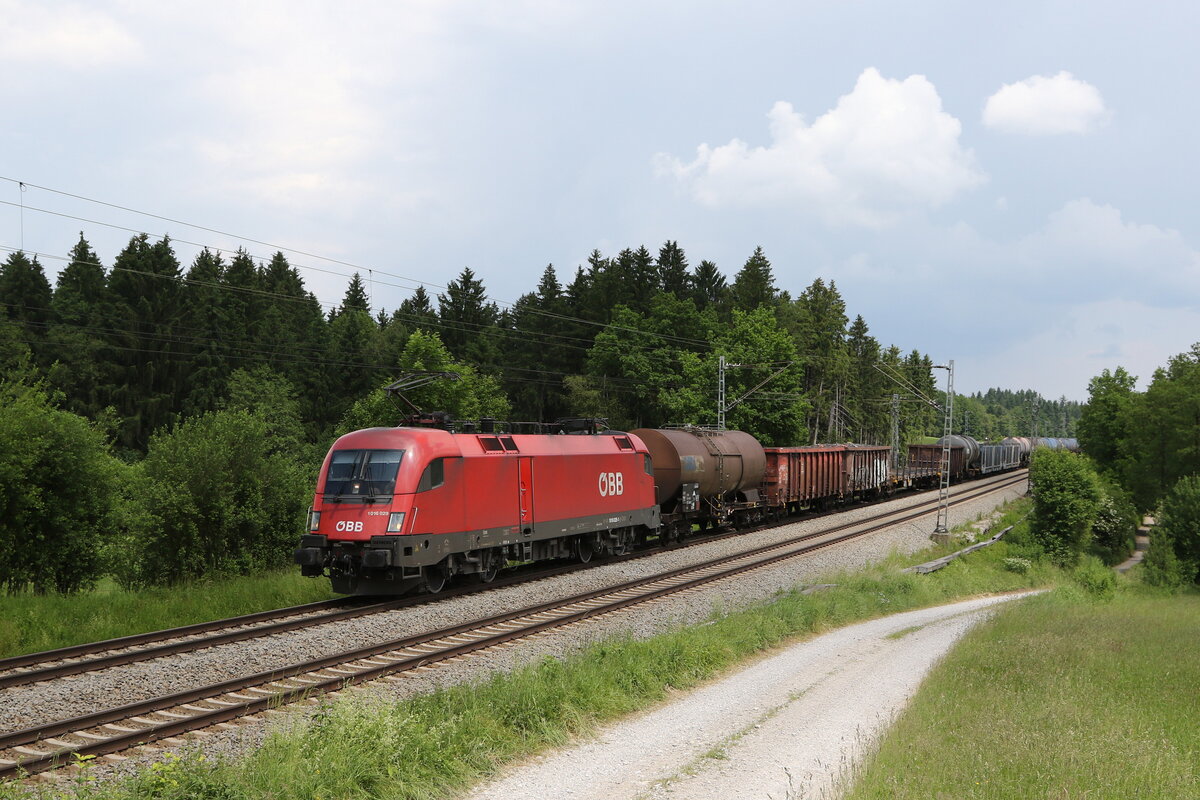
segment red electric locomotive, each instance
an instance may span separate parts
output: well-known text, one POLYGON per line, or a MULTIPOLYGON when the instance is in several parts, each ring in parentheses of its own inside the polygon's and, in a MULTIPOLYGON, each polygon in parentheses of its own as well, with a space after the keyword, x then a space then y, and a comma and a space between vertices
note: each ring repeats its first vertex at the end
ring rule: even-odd
POLYGON ((324 461, 316 489, 308 530, 294 556, 306 576, 330 575, 334 591, 346 594, 395 594, 419 587, 435 593, 455 574, 469 574, 488 583, 506 562, 565 557, 588 561, 594 552, 622 553, 660 524, 651 460, 643 441, 627 433, 552 434, 460 433, 429 427, 401 427, 358 430, 338 438, 324 461))

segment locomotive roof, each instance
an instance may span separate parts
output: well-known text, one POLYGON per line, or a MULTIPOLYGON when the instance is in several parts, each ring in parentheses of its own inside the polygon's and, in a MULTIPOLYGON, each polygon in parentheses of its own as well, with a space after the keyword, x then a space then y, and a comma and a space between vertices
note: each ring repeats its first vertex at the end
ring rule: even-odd
POLYGON ((378 427, 354 431, 344 435, 335 442, 332 449, 393 449, 416 450, 428 458, 466 456, 585 454, 606 454, 624 452, 646 453, 647 449, 641 439, 631 434, 619 432, 584 435, 550 434, 454 433, 443 429, 414 427, 378 427))

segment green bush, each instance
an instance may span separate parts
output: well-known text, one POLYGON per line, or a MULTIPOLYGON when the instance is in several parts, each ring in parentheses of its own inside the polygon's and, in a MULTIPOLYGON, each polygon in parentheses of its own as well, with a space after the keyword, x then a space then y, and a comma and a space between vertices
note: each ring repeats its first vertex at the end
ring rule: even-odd
POLYGON ((1031 532, 1034 539, 1054 562, 1061 566, 1070 566, 1076 563, 1089 541, 1092 523, 1099 510, 1101 491, 1099 479, 1089 461, 1076 454, 1060 450, 1038 449, 1031 460, 1030 479, 1034 501, 1031 532))
POLYGON ((1200 476, 1190 476, 1178 480, 1163 500, 1157 521, 1155 533, 1157 538, 1169 545, 1177 561, 1181 579, 1185 582, 1200 582, 1200 476))
POLYGON ((127 587, 159 585, 202 576, 248 574, 256 570, 285 564, 301 531, 311 491, 311 476, 291 457, 274 451, 265 420, 241 410, 224 410, 189 419, 169 432, 157 434, 151 439, 146 459, 135 467, 127 523, 129 529, 117 578, 127 587))
POLYGON ((1174 591, 1182 587, 1185 581, 1180 563, 1170 542, 1156 529, 1152 529, 1149 548, 1143 560, 1142 574, 1146 583, 1174 591))
POLYGON ((122 466, 112 455, 104 432, 83 418, 59 408, 42 387, 11 379, 0 382, 0 461, 0 589, 12 592, 23 590, 73 592, 92 586, 104 570, 102 554, 113 527, 116 491, 122 466))
POLYGON ((1096 515, 1092 525, 1092 533, 1095 551, 1107 565, 1117 564, 1128 558, 1135 545, 1135 539, 1140 517, 1128 496, 1120 487, 1111 481, 1102 479, 1100 486, 1100 496, 1096 515))
POLYGON ((1090 556, 1082 559, 1072 572, 1071 577, 1091 598, 1105 601, 1110 600, 1114 597, 1116 590, 1116 576, 1113 570, 1095 557, 1090 556))
POLYGON ((1019 574, 1027 574, 1032 567, 1032 560, 1020 557, 1008 557, 1003 559, 1002 563, 1005 570, 1019 574))

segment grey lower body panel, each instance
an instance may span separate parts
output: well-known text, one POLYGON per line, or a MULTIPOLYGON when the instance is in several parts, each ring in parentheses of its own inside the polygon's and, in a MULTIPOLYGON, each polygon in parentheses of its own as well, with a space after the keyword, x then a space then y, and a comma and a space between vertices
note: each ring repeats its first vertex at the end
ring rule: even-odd
POLYGON ((435 567, 448 568, 451 574, 485 572, 491 561, 532 561, 570 556, 580 540, 599 551, 622 548, 639 533, 656 530, 660 523, 660 509, 655 506, 616 514, 596 515, 517 526, 450 533, 374 536, 367 540, 331 540, 323 536, 305 536, 297 553, 297 563, 307 564, 305 575, 323 574, 327 569, 336 592, 348 594, 389 594, 405 592, 423 585, 422 570, 435 567))

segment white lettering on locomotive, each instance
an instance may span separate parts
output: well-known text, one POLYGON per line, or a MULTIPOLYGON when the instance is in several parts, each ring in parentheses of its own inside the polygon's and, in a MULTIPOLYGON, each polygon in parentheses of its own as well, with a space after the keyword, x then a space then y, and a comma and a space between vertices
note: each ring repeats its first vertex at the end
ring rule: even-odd
POLYGON ((602 497, 623 495, 623 473, 615 472, 602 473, 599 476, 598 484, 599 492, 602 497))
POLYGON ((335 526, 336 531, 353 532, 361 532, 363 529, 363 521, 338 521, 335 526))

